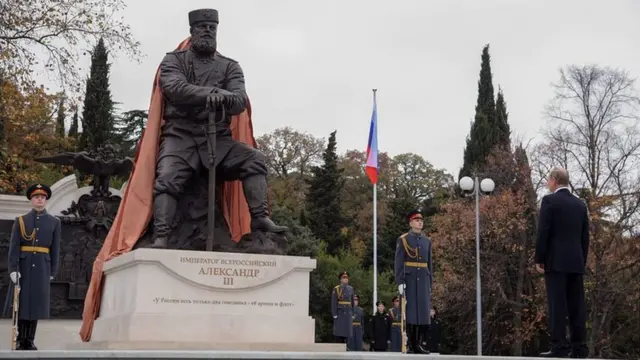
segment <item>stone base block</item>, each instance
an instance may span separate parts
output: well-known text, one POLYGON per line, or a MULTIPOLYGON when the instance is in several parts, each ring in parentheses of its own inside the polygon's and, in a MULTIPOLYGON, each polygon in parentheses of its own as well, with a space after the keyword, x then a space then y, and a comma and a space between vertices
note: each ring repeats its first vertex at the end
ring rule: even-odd
POLYGON ((286 352, 309 352, 313 353, 336 352, 342 352, 346 351, 346 344, 320 343, 309 344, 289 343, 235 343, 231 344, 227 343, 158 341, 139 341, 135 342, 131 341, 100 341, 98 342, 93 342, 69 345, 67 350, 84 350, 89 351, 94 350, 110 350, 119 351, 123 350, 144 351, 161 351, 182 350, 189 351, 193 350, 204 351, 251 351, 286 352))
MULTIPOLYGON (((211 349, 229 349, 233 348, 257 350, 291 348, 303 350, 315 349, 315 320, 309 316, 309 289, 310 273, 316 266, 316 260, 302 257, 233 253, 149 249, 142 248, 117 257, 104 264, 104 283, 99 317, 95 320, 91 340, 97 346, 130 346, 145 344, 145 349, 172 349, 175 343, 185 343, 186 348, 211 349)), ((345 346, 337 345, 340 351, 346 351, 345 346)))
POLYGON ((315 333, 315 322, 310 316, 296 316, 286 317, 255 314, 247 315, 192 314, 140 314, 100 317, 94 323, 93 338, 101 341, 120 342, 141 342, 178 341, 222 343, 271 343, 278 344, 282 343, 313 344, 315 333))

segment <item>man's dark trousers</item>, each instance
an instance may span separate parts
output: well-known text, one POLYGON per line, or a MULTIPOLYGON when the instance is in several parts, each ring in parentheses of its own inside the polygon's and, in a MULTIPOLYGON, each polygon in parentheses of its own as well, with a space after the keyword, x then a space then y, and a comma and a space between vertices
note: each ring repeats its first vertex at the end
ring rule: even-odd
POLYGON ((558 352, 563 354, 569 352, 569 344, 566 343, 566 337, 567 317, 569 322, 571 347, 574 353, 583 353, 587 351, 586 346, 586 309, 584 295, 584 289, 583 274, 577 273, 545 272, 545 281, 548 299, 548 317, 552 348, 558 352))

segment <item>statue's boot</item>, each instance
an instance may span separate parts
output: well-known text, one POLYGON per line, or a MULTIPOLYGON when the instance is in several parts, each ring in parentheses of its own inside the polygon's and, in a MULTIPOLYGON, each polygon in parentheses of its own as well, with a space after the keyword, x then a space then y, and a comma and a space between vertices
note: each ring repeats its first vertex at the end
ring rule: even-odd
POLYGON ((162 193, 155 196, 154 201, 154 233, 153 237, 154 241, 150 246, 152 248, 164 249, 168 247, 168 242, 171 232, 171 226, 179 202, 172 196, 166 193, 162 193))
POLYGON ((269 216, 267 201, 267 190, 268 192, 266 177, 262 175, 254 175, 243 180, 243 189, 245 197, 246 197, 252 219, 251 222, 251 231, 258 231, 276 233, 281 233, 285 232, 289 229, 284 226, 279 226, 272 221, 269 216))

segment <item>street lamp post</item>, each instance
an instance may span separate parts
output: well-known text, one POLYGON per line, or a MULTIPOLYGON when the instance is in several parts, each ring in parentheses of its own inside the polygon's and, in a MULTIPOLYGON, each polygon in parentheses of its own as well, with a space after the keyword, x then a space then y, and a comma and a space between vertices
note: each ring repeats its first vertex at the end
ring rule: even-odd
POLYGON ((479 200, 481 195, 485 195, 492 192, 495 188, 495 184, 493 180, 489 178, 485 178, 481 182, 476 175, 475 180, 470 177, 464 177, 459 180, 459 187, 465 192, 465 196, 474 196, 475 198, 476 235, 476 304, 477 338, 477 355, 482 357, 482 321, 481 298, 481 286, 480 263, 480 221, 479 200))

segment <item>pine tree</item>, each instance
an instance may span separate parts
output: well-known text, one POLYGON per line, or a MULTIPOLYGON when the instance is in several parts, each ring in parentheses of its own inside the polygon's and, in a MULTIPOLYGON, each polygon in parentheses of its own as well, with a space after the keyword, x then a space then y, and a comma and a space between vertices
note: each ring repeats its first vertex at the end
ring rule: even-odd
POLYGON ((323 240, 327 243, 327 253, 334 255, 347 246, 348 242, 343 233, 344 229, 347 225, 347 221, 342 214, 341 201, 340 195, 344 182, 342 171, 338 166, 338 156, 336 150, 336 130, 330 136, 323 157, 324 162, 322 166, 311 168, 312 178, 308 180, 309 188, 307 195, 307 203, 306 216, 309 227, 316 238, 323 240))
POLYGON ((82 132, 79 143, 78 149, 87 151, 94 150, 107 143, 113 138, 114 128, 114 118, 113 113, 114 105, 109 87, 109 74, 110 64, 108 64, 108 53, 103 41, 101 38, 93 51, 89 78, 87 79, 86 88, 82 118, 82 132))
POLYGON ((129 156, 134 156, 136 147, 144 129, 148 118, 148 114, 146 110, 130 110, 116 118, 116 128, 114 138, 122 155, 129 156))
POLYGON ((76 110, 73 115, 72 120, 68 133, 68 137, 76 138, 77 140, 78 136, 78 131, 79 123, 78 114, 77 110, 76 110))
POLYGON ((66 119, 65 110, 66 112, 65 105, 65 100, 64 93, 60 98, 57 111, 56 126, 56 135, 59 137, 64 138, 66 134, 65 129, 65 117, 66 119))

